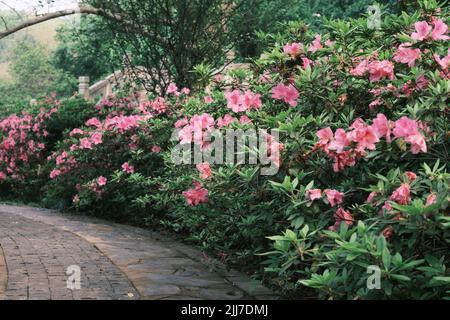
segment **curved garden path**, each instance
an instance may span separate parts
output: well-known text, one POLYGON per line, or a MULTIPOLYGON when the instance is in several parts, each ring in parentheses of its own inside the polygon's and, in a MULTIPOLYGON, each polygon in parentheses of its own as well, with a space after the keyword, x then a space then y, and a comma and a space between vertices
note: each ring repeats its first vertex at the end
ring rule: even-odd
POLYGON ((240 273, 235 271, 226 271, 220 263, 204 257, 198 250, 178 242, 168 236, 138 228, 113 223, 89 217, 69 215, 63 215, 54 211, 21 206, 0 205, 0 299, 196 299, 244 299, 275 298, 269 290, 240 273), (79 266, 81 271, 81 289, 71 290, 67 288, 67 268, 73 265, 79 266))

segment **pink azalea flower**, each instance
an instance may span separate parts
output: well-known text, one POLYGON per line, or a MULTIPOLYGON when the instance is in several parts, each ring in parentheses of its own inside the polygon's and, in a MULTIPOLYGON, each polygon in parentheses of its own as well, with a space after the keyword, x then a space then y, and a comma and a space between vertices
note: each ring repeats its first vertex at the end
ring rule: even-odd
POLYGON ((435 193, 431 193, 430 196, 429 194, 426 200, 426 206, 428 206, 434 204, 436 201, 437 197, 435 193))
POLYGON ((439 20, 434 20, 433 23, 434 28, 431 34, 431 38, 434 40, 449 40, 450 38, 450 37, 446 35, 448 32, 448 27, 442 20, 438 19, 439 20))
POLYGON ((186 126, 188 124, 188 120, 185 118, 183 119, 181 119, 175 122, 174 127, 176 128, 180 128, 186 126))
POLYGON ((392 200, 398 203, 398 204, 405 205, 411 200, 410 197, 410 187, 409 185, 404 183, 398 188, 394 191, 390 198, 392 200))
POLYGON ((239 123, 242 124, 252 124, 252 123, 251 119, 247 116, 246 115, 242 115, 239 119, 239 123))
POLYGON ((309 52, 313 52, 313 53, 320 49, 324 48, 323 47, 321 43, 321 35, 319 34, 317 35, 316 35, 314 40, 308 49, 309 52))
POLYGON ((405 173, 405 174, 410 182, 414 181, 415 179, 416 181, 417 176, 414 172, 408 171, 406 172, 405 173))
POLYGON ((61 171, 57 169, 55 169, 51 171, 50 176, 51 179, 54 179, 60 175, 61 175, 61 171))
POLYGON ((103 186, 107 184, 107 179, 105 177, 101 176, 97 179, 97 182, 99 186, 103 186))
POLYGON ((385 137, 387 142, 390 143, 391 141, 391 131, 390 124, 385 115, 383 114, 377 114, 377 117, 373 120, 372 127, 374 131, 378 138, 385 137))
POLYGON ((336 41, 333 41, 329 39, 325 41, 325 45, 328 47, 330 47, 334 46, 335 42, 336 41))
POLYGON ((391 204, 387 201, 386 201, 383 206, 382 209, 387 211, 391 211, 393 209, 391 204))
POLYGON ((302 62, 302 67, 305 71, 308 67, 312 68, 314 64, 314 62, 308 58, 307 57, 303 57, 301 58, 302 62))
POLYGON ((287 86, 281 83, 280 83, 272 89, 272 98, 279 100, 283 100, 290 105, 294 107, 297 106, 297 100, 299 96, 299 94, 296 88, 290 84, 287 86))
POLYGON ((344 210, 343 208, 339 208, 334 215, 335 220, 335 224, 333 226, 329 227, 329 230, 335 231, 339 230, 339 225, 340 227, 341 222, 343 222, 348 225, 352 225, 354 221, 354 220, 349 211, 344 210))
POLYGON ((299 43, 288 43, 283 47, 283 51, 284 53, 289 55, 293 58, 295 59, 301 53, 303 49, 303 45, 299 43))
POLYGON ((2 171, 0 171, 0 181, 2 181, 6 179, 6 174, 2 171))
POLYGON ((397 62, 402 63, 408 64, 409 67, 413 67, 415 64, 416 60, 420 60, 421 58, 421 53, 420 49, 413 49, 406 46, 410 44, 402 44, 396 51, 393 59, 397 62))
POLYGON ((209 96, 205 96, 204 98, 204 102, 208 104, 209 104, 215 101, 214 100, 211 96, 207 95, 209 96))
POLYGON ((134 173, 134 166, 129 165, 129 164, 130 163, 126 162, 122 164, 121 168, 122 168, 124 172, 131 174, 134 173))
POLYGON ((73 136, 78 134, 80 135, 84 134, 84 131, 78 128, 76 128, 72 130, 69 135, 72 137, 73 136))
POLYGON ((411 151, 414 155, 415 154, 422 152, 426 154, 427 150, 426 142, 423 136, 419 133, 418 134, 407 136, 405 139, 405 141, 411 144, 411 151))
POLYGON ((395 137, 404 137, 408 136, 415 135, 418 133, 418 126, 416 121, 412 120, 405 116, 404 116, 395 122, 395 126, 393 130, 393 133, 395 137))
POLYGON ((232 123, 236 121, 236 118, 235 118, 229 114, 227 114, 222 118, 217 119, 217 126, 220 128, 228 126, 232 123))
POLYGON ((227 107, 233 111, 234 112, 242 112, 247 110, 246 106, 242 102, 242 98, 240 90, 235 89, 231 92, 227 92, 225 93, 225 97, 227 101, 227 107))
POLYGON ((322 197, 322 194, 320 189, 310 189, 306 191, 306 196, 309 200, 313 201, 322 197))
POLYGON ((182 193, 186 200, 189 206, 196 206, 200 204, 200 203, 204 203, 208 202, 208 197, 209 193, 207 189, 203 188, 200 183, 194 181, 194 188, 191 188, 187 190, 182 193))
POLYGON ((427 37, 431 30, 431 26, 425 21, 419 21, 418 23, 417 21, 414 25, 416 32, 415 32, 411 34, 411 38, 415 40, 421 41, 427 38, 427 37))
POLYGON ((393 234, 393 230, 392 226, 390 226, 386 227, 382 232, 382 235, 387 239, 389 239, 393 234))
POLYGON ((321 142, 323 142, 327 143, 331 140, 333 139, 333 134, 332 130, 328 127, 323 129, 322 129, 316 132, 316 136, 318 136, 319 137, 321 142))
POLYGON ((336 190, 330 189, 325 189, 324 192, 326 195, 327 199, 331 206, 332 207, 333 207, 342 203, 344 194, 343 193, 336 190))
POLYGON ((243 95, 241 95, 241 91, 237 89, 233 91, 224 93, 227 100, 227 107, 235 112, 242 112, 253 108, 257 109, 261 107, 262 103, 260 99, 261 94, 255 94, 249 90, 245 91, 243 95))
POLYGON ((89 119, 86 123, 87 126, 92 126, 97 128, 101 128, 102 126, 101 122, 96 118, 93 118, 89 119))
POLYGON ((351 133, 353 141, 358 143, 357 148, 357 149, 362 150, 368 149, 369 150, 375 150, 376 148, 375 143, 379 142, 377 135, 370 125, 365 127, 356 129, 351 133))
POLYGON ((374 199, 377 195, 377 192, 373 191, 375 192, 371 192, 368 197, 366 201, 368 203, 372 203, 374 199))
POLYGON ((328 148, 337 152, 337 153, 341 153, 345 148, 346 147, 350 145, 350 141, 347 136, 346 132, 342 129, 340 128, 338 129, 337 129, 334 135, 334 140, 332 140, 329 144, 328 148))
POLYGON ((92 145, 91 141, 87 138, 84 138, 80 140, 80 147, 83 149, 92 149, 92 145))
POLYGON ((150 105, 153 111, 157 114, 161 114, 167 111, 167 105, 165 99, 161 97, 159 97, 150 103, 150 105))
POLYGON ((446 56, 441 59, 439 55, 438 54, 434 54, 433 56, 435 60, 444 71, 447 71, 450 67, 450 49, 449 47, 447 56, 446 56))
POLYGON ((376 99, 372 101, 369 105, 369 109, 371 110, 377 106, 381 105, 382 101, 380 99, 376 99))
POLYGON ((354 76, 359 76, 359 77, 363 76, 368 72, 369 64, 368 59, 365 59, 359 63, 356 67, 350 70, 350 73, 354 76))
POLYGON ((75 195, 72 199, 72 201, 74 204, 78 204, 80 202, 80 198, 79 195, 75 195))
POLYGON ((97 145, 102 143, 102 134, 98 132, 93 132, 95 133, 92 133, 90 137, 90 142, 91 140, 92 144, 97 145))
POLYGON ((190 93, 190 89, 188 88, 182 88, 181 93, 187 95, 191 94, 190 93))
POLYGON ((394 78, 394 66, 390 61, 384 60, 382 61, 374 61, 370 63, 368 69, 370 76, 369 80, 372 82, 377 82, 384 78, 389 78, 387 79, 393 80, 394 78))
POLYGON ((161 147, 157 145, 153 145, 151 150, 153 153, 157 153, 156 154, 161 152, 161 147))
POLYGON ((418 90, 422 90, 428 88, 429 84, 429 83, 425 76, 424 75, 419 75, 415 81, 416 85, 416 89, 418 90))
POLYGON ((175 83, 170 83, 168 87, 167 88, 166 93, 169 94, 174 94, 178 92, 178 88, 175 83))
POLYGON ((211 177, 211 169, 209 163, 205 162, 206 163, 201 163, 196 165, 196 167, 200 173, 200 178, 204 180, 205 179, 209 179, 207 178, 211 177))

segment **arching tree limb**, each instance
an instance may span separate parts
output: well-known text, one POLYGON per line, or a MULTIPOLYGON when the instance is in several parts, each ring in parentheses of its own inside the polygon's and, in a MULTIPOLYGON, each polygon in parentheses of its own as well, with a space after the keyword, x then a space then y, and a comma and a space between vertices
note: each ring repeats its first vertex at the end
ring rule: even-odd
POLYGON ((116 20, 120 20, 119 16, 108 13, 101 9, 90 7, 84 6, 79 8, 73 9, 62 10, 45 14, 41 16, 27 20, 20 24, 14 27, 5 30, 0 32, 0 39, 4 38, 16 32, 31 26, 50 20, 61 17, 66 16, 77 14, 90 14, 97 15, 116 20))

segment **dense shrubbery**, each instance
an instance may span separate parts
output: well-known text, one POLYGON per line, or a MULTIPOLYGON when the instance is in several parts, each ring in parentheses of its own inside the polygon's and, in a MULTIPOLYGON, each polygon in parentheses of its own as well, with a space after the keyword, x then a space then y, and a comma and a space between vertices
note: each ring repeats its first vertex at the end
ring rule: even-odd
POLYGON ((331 21, 323 35, 310 34, 304 24, 290 24, 288 31, 277 38, 277 43, 248 70, 238 70, 223 79, 215 77, 205 92, 193 94, 172 84, 165 98, 154 97, 147 103, 137 104, 134 97, 113 97, 74 117, 60 115, 64 105, 57 104, 51 115, 47 111, 36 117, 8 118, 2 121, 2 143, 0 167, 2 187, 27 185, 29 177, 40 180, 45 203, 50 206, 74 209, 121 220, 156 226, 161 225, 182 233, 216 257, 255 274, 290 297, 347 299, 364 298, 442 298, 449 295, 448 255, 450 218, 448 214, 450 176, 448 172, 449 120, 448 98, 450 93, 448 35, 449 14, 428 0, 417 14, 385 17, 380 29, 369 29, 365 19, 350 21, 331 21), (229 129, 278 129, 281 136, 278 142, 269 130, 264 136, 270 151, 268 155, 279 171, 274 175, 261 175, 262 165, 238 164, 213 165, 205 162, 195 165, 173 164, 172 156, 180 144, 208 150, 207 133, 229 129), (43 130, 51 128, 63 135, 54 148, 33 152, 28 143, 45 141, 43 130), (379 267, 382 289, 369 291, 366 284, 369 266, 379 267), (60 129, 56 117, 67 120, 60 129), (24 162, 17 175, 18 160, 24 162), (180 131, 172 137, 174 127, 180 131))

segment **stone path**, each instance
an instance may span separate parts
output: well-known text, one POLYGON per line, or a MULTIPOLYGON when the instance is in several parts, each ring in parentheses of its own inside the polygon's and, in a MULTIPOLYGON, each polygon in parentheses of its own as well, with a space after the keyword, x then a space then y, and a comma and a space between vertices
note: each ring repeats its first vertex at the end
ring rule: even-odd
POLYGON ((222 265, 212 260, 205 260, 200 251, 175 241, 170 237, 146 230, 112 223, 98 219, 80 216, 64 215, 52 211, 27 207, 0 205, 0 299, 177 299, 269 299, 275 298, 271 292, 260 284, 251 280, 247 276, 235 271, 226 272, 222 265), (81 290, 67 290, 67 270, 68 266, 79 266, 81 271, 81 290))

